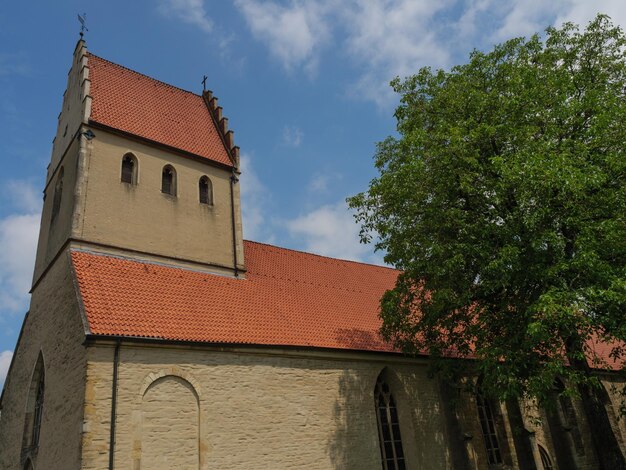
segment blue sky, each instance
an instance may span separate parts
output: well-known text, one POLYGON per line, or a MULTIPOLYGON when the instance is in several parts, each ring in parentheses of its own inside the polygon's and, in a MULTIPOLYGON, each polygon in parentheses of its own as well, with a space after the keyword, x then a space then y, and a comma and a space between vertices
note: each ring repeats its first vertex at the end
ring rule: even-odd
POLYGON ((397 100, 387 84, 392 77, 412 74, 422 66, 447 67, 464 61, 472 48, 484 49, 513 36, 526 36, 567 20, 585 24, 599 12, 609 13, 617 24, 626 25, 626 13, 621 0, 520 0, 513 2, 498 0, 284 0, 235 0, 231 2, 212 0, 55 1, 1 2, 0 7, 0 157, 4 171, 0 175, 0 385, 3 381, 28 303, 41 205, 41 193, 72 53, 80 31, 76 13, 87 12, 87 46, 92 53, 185 89, 200 92, 202 76, 208 75, 208 87, 218 96, 243 154, 242 194, 245 238, 337 257, 380 263, 383 257, 358 242, 358 229, 345 205, 345 198, 365 189, 374 172, 372 161, 376 142, 395 132, 393 113, 397 100))

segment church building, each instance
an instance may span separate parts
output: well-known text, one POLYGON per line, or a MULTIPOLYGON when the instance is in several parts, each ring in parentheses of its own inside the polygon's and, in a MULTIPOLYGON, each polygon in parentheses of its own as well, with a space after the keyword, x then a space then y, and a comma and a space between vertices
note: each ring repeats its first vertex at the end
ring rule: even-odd
MULTIPOLYGON (((598 463, 587 422, 578 399, 562 397, 556 410, 539 410, 528 404, 495 402, 480 395, 451 387, 429 376, 427 357, 406 357, 380 338, 379 300, 399 274, 393 269, 316 255, 242 239, 239 150, 217 99, 209 90, 197 95, 141 74, 90 53, 82 39, 75 48, 48 168, 30 307, 23 324, 0 401, 0 470, 326 469, 381 470, 426 469, 597 469, 598 463)), ((597 371, 611 397, 606 404, 617 437, 623 447, 626 425, 616 418, 620 398, 611 386, 619 380, 613 371, 597 371)))

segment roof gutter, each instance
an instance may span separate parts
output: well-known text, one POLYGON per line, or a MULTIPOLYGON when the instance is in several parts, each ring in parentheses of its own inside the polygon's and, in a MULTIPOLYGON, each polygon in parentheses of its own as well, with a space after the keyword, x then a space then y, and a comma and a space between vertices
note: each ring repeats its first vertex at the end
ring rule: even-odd
MULTIPOLYGON (((254 348, 266 350, 278 349, 296 351, 314 351, 340 353, 355 354, 362 354, 370 356, 383 355, 381 356, 411 359, 427 359, 429 355, 423 354, 410 355, 397 351, 372 350, 360 349, 349 349, 319 346, 276 344, 246 343, 236 342, 220 342, 168 339, 161 337, 135 336, 129 336, 114 334, 99 334, 91 333, 85 336, 84 344, 87 346, 94 346, 99 343, 104 344, 109 344, 123 341, 128 345, 164 345, 180 347, 197 348, 203 349, 208 348, 254 348)), ((469 359, 462 359, 465 361, 472 361, 469 359)))

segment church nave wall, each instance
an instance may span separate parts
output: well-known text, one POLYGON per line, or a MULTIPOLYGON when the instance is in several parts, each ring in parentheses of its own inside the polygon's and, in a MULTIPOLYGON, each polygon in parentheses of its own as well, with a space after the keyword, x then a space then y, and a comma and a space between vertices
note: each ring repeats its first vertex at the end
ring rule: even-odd
MULTIPOLYGON (((282 353, 276 355, 261 351, 234 351, 128 346, 122 344, 120 352, 115 450, 116 468, 169 468, 166 464, 159 466, 153 461, 146 467, 146 450, 161 444, 149 428, 173 429, 180 424, 181 414, 194 415, 191 401, 186 407, 171 393, 171 400, 159 400, 162 415, 155 415, 155 408, 146 413, 145 395, 153 386, 165 380, 194 392, 198 398, 198 437, 199 455, 198 466, 182 465, 181 469, 202 468, 335 469, 346 468, 379 470, 380 454, 374 396, 376 379, 385 366, 391 373, 398 404, 404 450, 409 468, 421 468, 416 462, 428 462, 432 470, 450 468, 450 458, 446 443, 446 431, 436 382, 427 378, 426 365, 362 359, 353 353, 351 359, 316 353, 308 357, 282 353)), ((107 463, 107 436, 110 408, 113 345, 91 347, 87 384, 89 401, 86 419, 90 431, 84 441, 84 468, 100 468, 107 463)))

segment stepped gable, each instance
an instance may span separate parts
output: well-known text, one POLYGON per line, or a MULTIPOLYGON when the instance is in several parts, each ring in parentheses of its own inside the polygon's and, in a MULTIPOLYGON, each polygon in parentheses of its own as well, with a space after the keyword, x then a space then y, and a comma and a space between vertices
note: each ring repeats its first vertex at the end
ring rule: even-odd
POLYGON ((227 130, 227 120, 223 123, 214 120, 215 111, 211 109, 204 97, 159 81, 89 53, 87 53, 92 104, 89 122, 98 124, 219 163, 231 167, 239 163, 232 156, 239 151, 234 146, 232 131, 227 130))
POLYGON ((393 352, 392 348, 379 337, 379 300, 384 291, 394 285, 398 272, 393 269, 324 257, 247 241, 244 246, 248 270, 245 280, 74 250, 71 255, 91 334, 154 338, 200 342, 311 347, 393 352))

